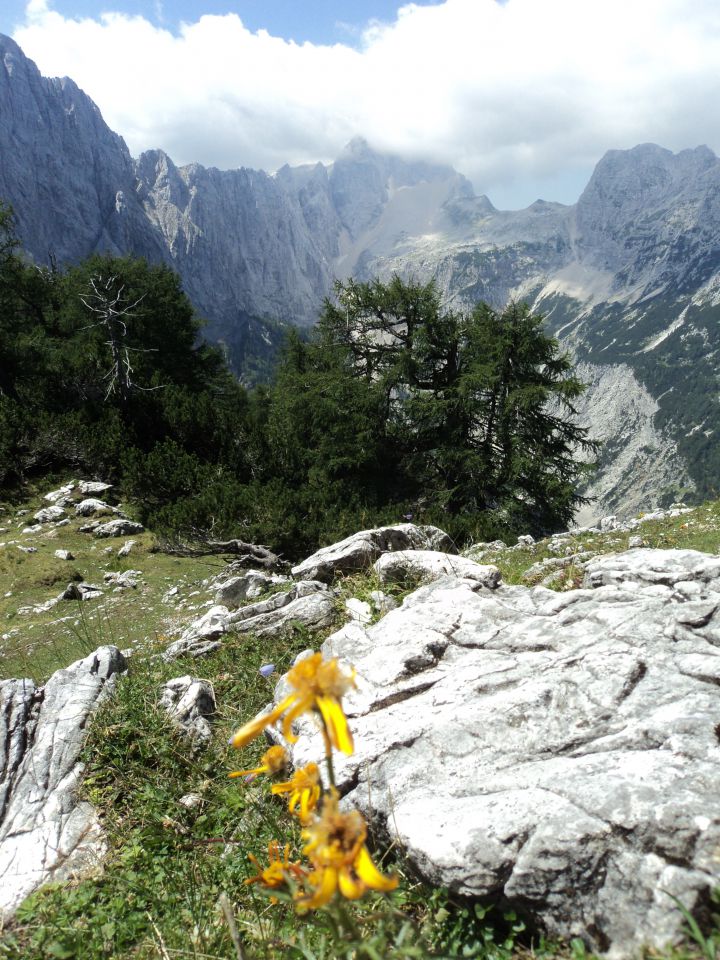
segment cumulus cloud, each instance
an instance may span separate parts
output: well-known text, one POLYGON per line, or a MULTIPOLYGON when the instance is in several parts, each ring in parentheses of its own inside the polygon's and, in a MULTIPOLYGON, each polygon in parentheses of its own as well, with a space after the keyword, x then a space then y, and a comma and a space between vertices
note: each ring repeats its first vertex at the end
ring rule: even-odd
POLYGON ((92 19, 68 19, 54 11, 49 0, 29 0, 25 23, 13 36, 47 76, 70 76, 97 102, 108 124, 125 138, 133 154, 160 146, 178 163, 194 161, 223 168, 247 166, 273 170, 285 163, 331 161, 354 135, 364 135, 376 148, 451 164, 472 179, 478 191, 520 205, 538 197, 572 201, 595 161, 609 148, 624 148, 650 140, 675 150, 704 143, 718 150, 720 138, 714 119, 720 97, 720 8, 715 0, 446 0, 433 6, 400 6, 392 23, 369 23, 355 46, 300 44, 246 28, 236 14, 204 16, 173 31, 137 16, 109 12, 92 19))

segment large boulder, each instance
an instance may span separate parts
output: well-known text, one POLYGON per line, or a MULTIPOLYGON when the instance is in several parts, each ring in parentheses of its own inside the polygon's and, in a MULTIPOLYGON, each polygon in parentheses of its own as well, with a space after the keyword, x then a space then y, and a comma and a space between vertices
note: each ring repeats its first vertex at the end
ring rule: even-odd
POLYGON ((292 575, 298 579, 318 580, 331 582, 337 573, 351 573, 366 569, 383 553, 402 550, 432 550, 450 553, 458 553, 450 537, 438 528, 430 526, 419 526, 409 523, 394 526, 362 531, 334 544, 319 550, 292 569, 292 575))
MULTIPOLYGON (((443 578, 417 590, 375 626, 349 624, 325 641, 323 652, 354 664, 359 687, 346 701, 357 752, 338 759, 336 775, 341 791, 405 850, 414 867, 430 882, 463 896, 488 898, 519 909, 552 935, 582 938, 590 949, 618 957, 632 955, 644 945, 660 949, 678 937, 684 922, 675 897, 703 923, 711 889, 720 883, 720 700, 720 558, 689 551, 638 550, 589 562, 585 587, 560 594, 541 587, 502 586, 492 589, 458 578, 443 578)), ((293 759, 300 765, 323 754, 315 724, 303 717, 293 759)))
POLYGON ((102 831, 92 805, 77 800, 76 793, 83 771, 78 756, 87 736, 88 717, 113 687, 118 674, 125 670, 125 661, 118 648, 107 646, 55 674, 39 689, 30 679, 0 681, 0 918, 7 919, 25 897, 46 881, 77 877, 95 868, 105 849, 102 831))
POLYGON ((425 581, 430 581, 445 576, 451 576, 461 579, 469 579, 493 589, 500 581, 500 571, 493 565, 482 565, 468 558, 430 550, 402 550, 381 555, 372 566, 381 582, 404 582, 410 579, 425 581))

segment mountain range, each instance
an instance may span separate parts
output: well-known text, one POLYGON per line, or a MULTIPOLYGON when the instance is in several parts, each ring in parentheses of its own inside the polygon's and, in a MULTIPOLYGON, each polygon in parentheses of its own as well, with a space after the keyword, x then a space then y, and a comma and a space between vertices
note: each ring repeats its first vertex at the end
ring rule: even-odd
POLYGON ((611 510, 626 513, 661 505, 683 496, 702 497, 717 493, 720 453, 717 431, 720 297, 720 161, 707 146, 674 153, 652 144, 607 152, 575 205, 538 201, 521 211, 499 211, 454 169, 378 154, 362 138, 352 141, 334 163, 281 168, 273 175, 245 168, 223 171, 194 164, 178 167, 161 149, 132 158, 122 138, 108 128, 95 104, 69 79, 46 79, 10 38, 0 37, 0 198, 13 205, 21 245, 38 262, 74 263, 93 252, 134 253, 174 267, 198 312, 208 320, 207 336, 223 345, 236 372, 247 377, 258 357, 271 355, 286 323, 311 326, 335 279, 402 276, 436 281, 447 304, 462 308, 481 299, 500 307, 512 298, 528 300, 575 358, 588 388, 578 413, 604 445, 600 468, 588 492, 598 498, 582 519, 611 510))

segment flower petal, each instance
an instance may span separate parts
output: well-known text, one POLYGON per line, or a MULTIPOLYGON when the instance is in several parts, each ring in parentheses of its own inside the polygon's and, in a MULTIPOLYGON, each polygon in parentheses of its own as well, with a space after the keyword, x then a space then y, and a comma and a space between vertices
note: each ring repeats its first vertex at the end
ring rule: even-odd
POLYGON ((353 866, 359 878, 369 887, 378 891, 387 892, 394 890, 398 885, 399 881, 397 875, 386 877, 379 871, 373 862, 366 847, 363 844, 355 860, 353 866))
POLYGON ((229 743, 234 747, 239 748, 244 746, 256 737, 268 726, 275 722, 279 717, 295 699, 295 695, 290 695, 269 713, 260 715, 247 723, 242 727, 230 738, 229 743))
POLYGON ((354 748, 352 736, 348 728, 346 717, 338 701, 332 697, 316 697, 316 702, 325 723, 331 741, 335 748, 348 755, 353 754, 354 748))
POLYGON ((338 875, 336 869, 331 867, 327 867, 322 870, 320 885, 315 891, 312 897, 300 901, 300 905, 305 909, 315 909, 328 903, 334 895, 337 888, 338 875))
POLYGON ((352 871, 344 866, 339 872, 339 889, 342 896, 347 899, 357 899, 361 897, 366 889, 366 885, 358 878, 353 876, 352 871))

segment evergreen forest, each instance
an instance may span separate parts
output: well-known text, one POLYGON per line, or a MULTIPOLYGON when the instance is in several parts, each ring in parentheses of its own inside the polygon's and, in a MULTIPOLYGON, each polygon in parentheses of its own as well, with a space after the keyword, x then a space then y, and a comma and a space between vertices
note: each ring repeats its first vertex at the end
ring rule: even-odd
POLYGON ((203 341, 201 322, 172 270, 137 259, 94 255, 72 268, 38 267, 23 257, 14 235, 11 210, 0 208, 0 487, 7 495, 35 477, 75 472, 112 481, 139 506, 141 520, 172 543, 231 537, 268 545, 292 559, 360 529, 408 520, 439 525, 460 543, 526 533, 543 534, 567 526, 582 499, 577 490, 597 447, 573 421, 573 402, 583 390, 568 359, 525 304, 512 303, 499 312, 480 302, 468 313, 447 311, 433 285, 399 280, 338 283, 309 339, 290 331, 270 384, 244 388, 231 373, 221 350, 203 341))

